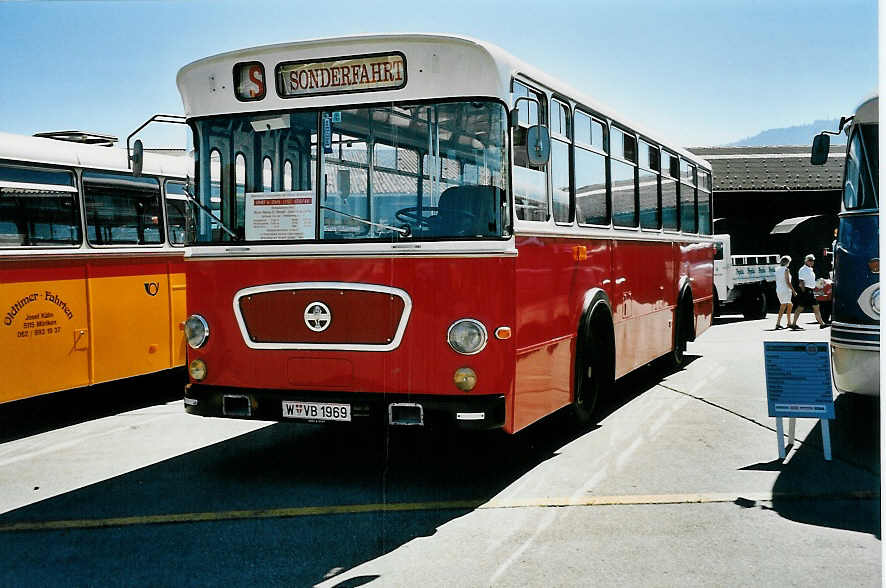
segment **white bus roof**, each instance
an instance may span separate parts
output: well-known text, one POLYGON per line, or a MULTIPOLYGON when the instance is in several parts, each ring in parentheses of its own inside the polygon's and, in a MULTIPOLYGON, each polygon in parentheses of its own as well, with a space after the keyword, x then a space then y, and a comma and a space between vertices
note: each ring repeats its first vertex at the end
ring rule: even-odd
MULTIPOLYGON (((127 164, 127 153, 125 149, 84 144, 45 138, 34 137, 0 132, 0 160, 20 162, 80 167, 128 173, 132 173, 127 164)), ((188 158, 181 156, 164 155, 144 152, 143 174, 182 178, 186 177, 188 158)))
POLYGON ((442 34, 370 34, 364 35, 317 39, 249 48, 211 56, 186 65, 178 73, 177 80, 187 118, 226 114, 343 106, 355 104, 465 97, 495 97, 510 103, 510 84, 514 75, 528 79, 557 94, 567 97, 708 169, 709 163, 638 125, 616 114, 615 110, 607 107, 585 94, 511 55, 495 45, 468 37, 442 34), (407 82, 403 88, 362 93, 350 93, 280 98, 275 89, 275 67, 281 62, 321 60, 399 51, 406 56, 407 82), (266 95, 262 100, 240 102, 234 96, 233 68, 235 64, 250 61, 261 62, 265 70, 266 95), (460 76, 446 75, 457 68, 460 76))
POLYGON ((853 122, 856 124, 873 123, 878 123, 878 95, 873 95, 861 103, 856 110, 853 122))

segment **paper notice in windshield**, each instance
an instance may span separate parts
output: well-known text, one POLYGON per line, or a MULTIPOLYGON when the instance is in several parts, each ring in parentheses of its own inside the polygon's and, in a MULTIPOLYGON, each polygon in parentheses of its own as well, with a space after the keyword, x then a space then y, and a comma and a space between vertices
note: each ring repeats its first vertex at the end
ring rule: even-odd
POLYGON ((246 193, 245 220, 245 240, 250 241, 269 240, 273 241, 315 239, 316 234, 315 228, 316 202, 313 191, 303 191, 246 193))

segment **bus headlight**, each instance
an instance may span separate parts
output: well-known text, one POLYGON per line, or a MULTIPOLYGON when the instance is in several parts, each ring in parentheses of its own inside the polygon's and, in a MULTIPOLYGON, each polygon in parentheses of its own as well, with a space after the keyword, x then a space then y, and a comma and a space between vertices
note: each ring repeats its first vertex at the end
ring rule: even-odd
POLYGON ((450 347, 456 352, 467 355, 472 355, 480 352, 486 345, 488 339, 486 329, 484 325, 475 319, 460 319, 452 324, 448 329, 447 338, 450 347))
POLYGON ((206 378, 207 372, 207 367, 204 361, 200 359, 196 359, 191 361, 188 367, 189 374, 193 380, 197 381, 201 381, 206 378))
POLYGON ((203 346, 209 338, 209 327, 207 322, 201 315, 193 314, 186 320, 184 329, 188 344, 192 349, 197 349, 203 346))
POLYGON ((857 300, 858 308, 866 315, 872 319, 880 321, 880 309, 879 294, 880 292, 879 283, 874 283, 861 292, 857 300))

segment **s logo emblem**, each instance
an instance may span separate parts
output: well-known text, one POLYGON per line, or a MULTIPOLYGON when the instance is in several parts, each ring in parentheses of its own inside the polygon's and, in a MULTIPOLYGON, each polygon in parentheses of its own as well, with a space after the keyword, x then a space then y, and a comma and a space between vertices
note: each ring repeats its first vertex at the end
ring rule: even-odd
POLYGON ((151 296, 156 296, 159 291, 159 283, 155 282, 145 282, 144 286, 146 293, 151 296))

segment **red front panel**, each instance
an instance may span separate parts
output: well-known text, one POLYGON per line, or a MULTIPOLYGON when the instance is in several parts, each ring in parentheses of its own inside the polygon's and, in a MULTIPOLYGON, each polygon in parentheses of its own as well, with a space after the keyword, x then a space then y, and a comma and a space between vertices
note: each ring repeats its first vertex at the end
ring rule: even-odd
POLYGON ((404 299, 387 293, 337 288, 288 289, 251 294, 240 299, 239 306, 245 325, 252 341, 277 343, 352 344, 384 345, 392 342, 405 309, 404 299), (319 302, 329 309, 335 319, 322 331, 312 329, 305 315, 306 310, 312 302, 319 302))
MULTIPOLYGON (((203 384, 249 388, 344 391, 401 394, 464 394, 453 385, 453 374, 460 367, 470 367, 476 371, 479 380, 471 394, 506 394, 510 401, 513 385, 513 339, 499 340, 493 335, 498 326, 514 327, 514 258, 510 256, 463 258, 407 256, 394 258, 323 258, 187 260, 188 312, 202 315, 211 327, 208 343, 200 350, 189 350, 190 360, 199 357, 207 362, 208 375, 203 384), (396 288, 407 293, 412 307, 398 347, 389 351, 333 349, 254 349, 245 341, 236 317, 234 299, 240 290, 278 284, 302 284, 326 282, 396 288), (448 326, 460 318, 472 318, 484 323, 490 338, 485 350, 470 356, 458 354, 447 343, 448 326)), ((386 335, 401 312, 399 297, 375 297, 347 289, 317 292, 316 302, 331 294, 351 298, 338 307, 331 303, 332 321, 327 332, 332 338, 316 337, 306 341, 312 345, 363 343, 366 338, 377 341, 380 332, 386 335), (343 331, 331 331, 337 323, 343 331)), ((281 301, 279 293, 262 302, 264 308, 248 320, 251 330, 256 324, 264 337, 291 342, 305 334, 304 311, 315 299, 301 290, 298 303, 281 301)))

